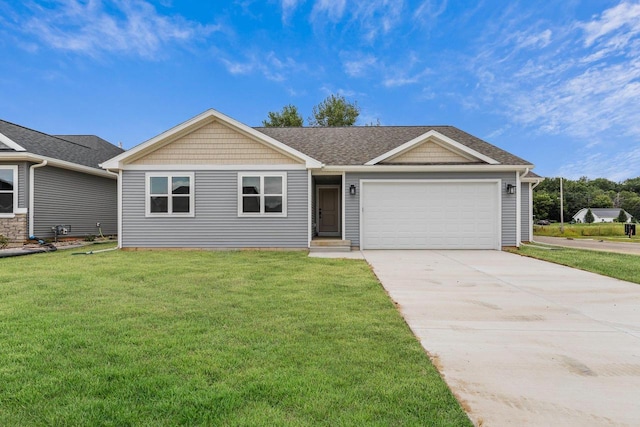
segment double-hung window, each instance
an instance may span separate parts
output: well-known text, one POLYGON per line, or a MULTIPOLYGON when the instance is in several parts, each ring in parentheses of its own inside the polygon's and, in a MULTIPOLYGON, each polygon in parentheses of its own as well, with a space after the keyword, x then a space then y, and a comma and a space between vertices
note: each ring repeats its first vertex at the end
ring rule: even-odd
POLYGON ((238 178, 239 187, 238 194, 238 216, 270 216, 283 217, 287 215, 286 198, 286 192, 287 186, 286 177, 286 173, 239 173, 238 178))
POLYGON ((194 216, 194 173, 147 173, 146 178, 146 216, 185 216, 190 217, 194 216))
POLYGON ((17 166, 0 166, 0 215, 5 217, 14 215, 17 204, 17 166))

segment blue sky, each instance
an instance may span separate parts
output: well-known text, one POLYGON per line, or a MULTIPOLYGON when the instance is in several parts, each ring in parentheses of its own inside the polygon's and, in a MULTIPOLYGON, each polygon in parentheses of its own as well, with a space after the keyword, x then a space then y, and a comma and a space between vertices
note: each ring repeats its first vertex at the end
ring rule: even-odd
POLYGON ((332 93, 339 93, 361 106, 360 125, 378 121, 383 125, 454 125, 536 164, 536 172, 544 176, 607 178, 617 181, 640 176, 640 1, 538 1, 338 0, 209 1, 187 0, 107 0, 0 1, 0 52, 4 60, 0 74, 1 118, 52 134, 96 134, 128 149, 211 107, 251 126, 259 126, 268 113, 294 103, 307 119, 313 106, 332 93))

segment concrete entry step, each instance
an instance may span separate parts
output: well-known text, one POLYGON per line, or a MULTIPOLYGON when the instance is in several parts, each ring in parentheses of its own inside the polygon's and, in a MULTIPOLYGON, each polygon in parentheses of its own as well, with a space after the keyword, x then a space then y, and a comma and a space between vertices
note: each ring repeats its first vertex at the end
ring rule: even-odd
POLYGON ((315 239, 311 241, 310 250, 312 252, 347 252, 351 251, 351 240, 329 239, 315 239))

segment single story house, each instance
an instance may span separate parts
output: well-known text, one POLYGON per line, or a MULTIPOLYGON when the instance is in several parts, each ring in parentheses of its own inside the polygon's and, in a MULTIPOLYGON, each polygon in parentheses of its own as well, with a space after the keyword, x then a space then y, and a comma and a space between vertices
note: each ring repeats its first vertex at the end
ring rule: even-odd
POLYGON ((124 248, 196 247, 201 248, 312 248, 322 238, 332 238, 346 246, 365 249, 494 249, 517 246, 532 239, 532 188, 541 178, 531 172, 531 163, 451 126, 421 126, 253 128, 211 109, 103 163, 102 167, 119 175, 119 247, 124 248))
POLYGON ((0 119, 0 234, 15 242, 23 242, 32 235, 45 239, 56 237, 56 232, 65 237, 83 237, 87 235, 98 235, 100 230, 105 234, 117 234, 117 176, 100 168, 99 163, 123 152, 123 150, 94 135, 50 135, 9 122, 0 119))
MULTIPOLYGON (((581 208, 573 217, 574 220, 579 223, 585 223, 585 217, 589 209, 591 209, 594 218, 594 222, 614 222, 618 217, 621 209, 619 208, 581 208)), ((626 222, 628 223, 632 221, 632 216, 627 212, 623 210, 627 218, 626 222)))

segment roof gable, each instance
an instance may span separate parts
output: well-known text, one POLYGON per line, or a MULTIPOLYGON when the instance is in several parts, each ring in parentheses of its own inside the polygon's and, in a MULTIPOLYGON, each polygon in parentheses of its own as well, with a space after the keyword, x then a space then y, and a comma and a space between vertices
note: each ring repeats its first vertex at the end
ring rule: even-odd
POLYGON ((130 164, 210 164, 256 164, 256 161, 271 164, 289 164, 302 163, 309 167, 322 167, 321 163, 309 156, 281 142, 251 128, 215 110, 210 109, 139 145, 126 152, 103 163, 102 167, 106 169, 118 169, 130 164))
POLYGON ((434 141, 426 140, 413 148, 397 154, 386 159, 381 162, 383 164, 451 164, 472 163, 477 161, 470 156, 455 152, 441 145, 434 141))
POLYGON ((424 134, 417 137, 365 163, 367 165, 373 165, 381 163, 401 163, 401 159, 410 159, 412 163, 417 163, 421 160, 426 161, 423 163, 441 163, 437 160, 444 160, 444 163, 464 163, 481 162, 491 164, 498 164, 499 162, 434 130, 430 130, 424 134))
POLYGON ((133 160, 128 164, 143 165, 174 165, 178 164, 193 165, 213 164, 218 165, 247 165, 252 164, 268 165, 301 164, 303 160, 281 152, 263 143, 242 134, 217 120, 213 120, 206 123, 189 133, 151 152, 143 157, 133 160))
POLYGON ((576 213, 573 217, 581 216, 584 212, 584 215, 590 209, 593 215, 599 218, 617 218, 621 210, 630 218, 633 217, 626 210, 619 208, 583 208, 576 213))

